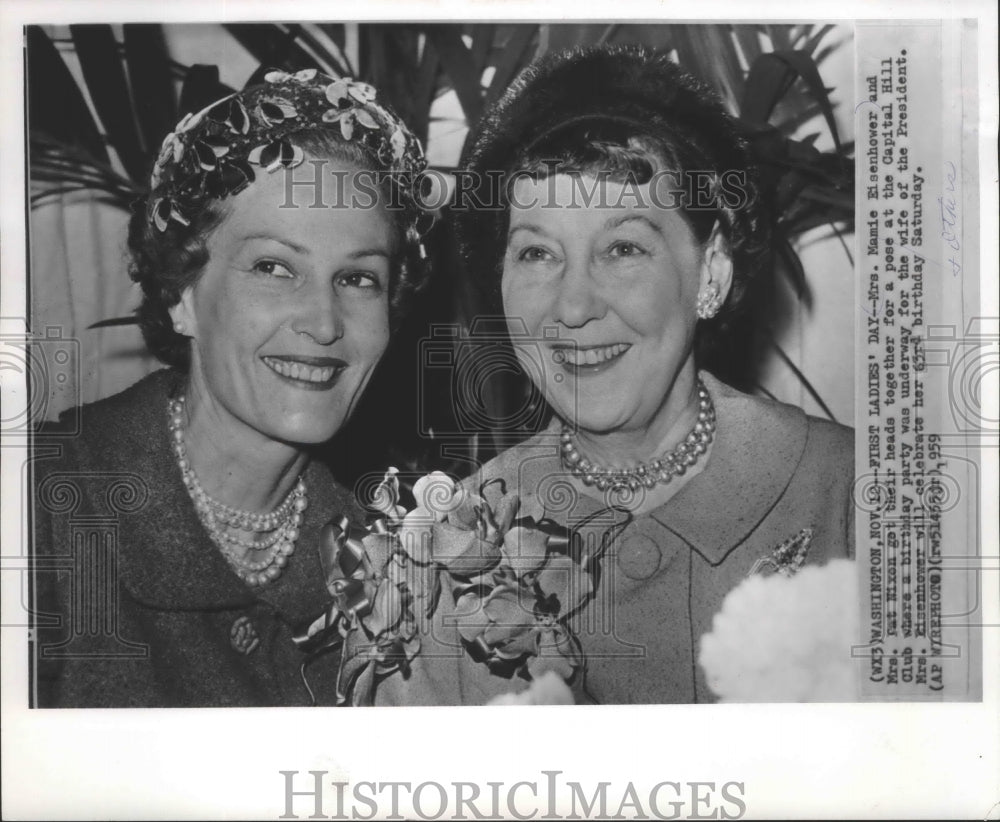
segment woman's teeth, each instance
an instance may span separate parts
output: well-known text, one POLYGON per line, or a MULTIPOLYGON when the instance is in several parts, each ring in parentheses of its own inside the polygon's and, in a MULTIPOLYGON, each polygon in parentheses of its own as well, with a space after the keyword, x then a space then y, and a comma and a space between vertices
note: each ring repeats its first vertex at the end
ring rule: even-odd
POLYGON ((568 348, 561 351, 567 363, 574 366, 580 366, 597 365, 610 360, 625 352, 630 346, 626 344, 614 344, 609 346, 581 349, 568 348))
POLYGON ((336 369, 332 367, 317 367, 299 363, 265 357, 264 360, 266 364, 280 375, 290 378, 309 382, 320 383, 329 381, 334 375, 336 369))

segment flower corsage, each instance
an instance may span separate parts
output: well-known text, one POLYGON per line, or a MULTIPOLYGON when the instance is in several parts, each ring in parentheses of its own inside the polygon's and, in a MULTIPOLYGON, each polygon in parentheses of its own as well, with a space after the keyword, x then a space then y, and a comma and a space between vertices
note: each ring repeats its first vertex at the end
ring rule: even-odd
POLYGON ((564 680, 573 680, 585 661, 569 625, 570 618, 594 593, 600 560, 612 533, 589 555, 577 533, 545 518, 519 517, 520 499, 498 480, 483 485, 476 494, 438 472, 423 477, 413 485, 414 507, 408 511, 400 505, 400 486, 397 469, 388 470, 368 506, 378 513, 364 529, 342 516, 325 525, 321 537, 321 559, 332 600, 326 611, 295 638, 304 653, 303 675, 314 656, 336 647, 342 649, 336 696, 341 704, 371 705, 379 680, 395 673, 405 678, 442 597, 450 597, 458 633, 470 659, 484 664, 499 675, 534 680, 551 671, 564 680))

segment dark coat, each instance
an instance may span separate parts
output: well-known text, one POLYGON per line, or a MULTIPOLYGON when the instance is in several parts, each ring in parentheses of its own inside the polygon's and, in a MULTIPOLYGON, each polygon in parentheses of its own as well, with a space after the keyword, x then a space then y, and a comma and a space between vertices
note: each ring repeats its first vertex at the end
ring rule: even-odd
MULTIPOLYGON (((337 512, 360 516, 350 494, 334 482, 327 469, 313 461, 306 472, 309 506, 304 515, 296 550, 282 576, 263 590, 250 590, 231 569, 202 526, 187 493, 169 441, 167 403, 181 382, 178 374, 163 369, 114 397, 82 407, 79 437, 36 440, 34 468, 36 480, 34 538, 37 622, 33 652, 37 665, 37 705, 42 707, 235 706, 307 705, 312 700, 300 674, 301 654, 292 643, 292 629, 320 613, 328 599, 317 552, 319 528, 337 512)), ((308 679, 320 704, 333 704, 337 656, 333 654, 318 660, 309 669, 308 679)))
MULTIPOLYGON (((714 702, 697 659, 700 639, 707 632, 726 595, 749 574, 787 565, 797 550, 802 562, 817 564, 854 554, 853 433, 849 428, 805 415, 799 408, 742 394, 702 372, 717 409, 718 428, 706 467, 661 507, 633 519, 604 554, 597 594, 572 622, 587 659, 587 694, 577 693, 578 701, 592 697, 602 704, 714 702)), ((522 498, 519 514, 575 523, 603 508, 602 503, 587 495, 569 493, 560 457, 560 429, 558 425, 500 454, 465 484, 472 489, 499 477, 522 498)), ((501 693, 520 690, 525 682, 488 675, 486 667, 461 657, 453 632, 442 629, 437 656, 425 652, 409 684, 392 677, 380 689, 380 704, 411 702, 481 704, 501 693)), ((581 529, 584 539, 600 540, 605 524, 581 529)))

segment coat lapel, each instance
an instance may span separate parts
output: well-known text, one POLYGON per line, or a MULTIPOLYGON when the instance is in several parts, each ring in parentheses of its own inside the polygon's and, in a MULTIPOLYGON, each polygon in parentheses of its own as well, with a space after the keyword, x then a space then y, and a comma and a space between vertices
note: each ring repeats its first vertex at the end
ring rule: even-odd
POLYGON ((733 548, 745 540, 770 511, 784 493, 802 457, 807 439, 808 419, 802 410, 792 406, 768 402, 740 393, 703 372, 701 376, 715 402, 718 424, 710 458, 702 472, 696 476, 674 497, 649 515, 689 544, 711 564, 719 564, 733 548))
POLYGON ((184 485, 170 445, 167 421, 167 400, 180 385, 182 376, 164 369, 137 383, 90 421, 101 449, 107 454, 121 454, 119 469, 138 474, 148 489, 148 502, 139 512, 121 517, 119 531, 121 582, 130 595, 146 606, 161 610, 234 610, 263 600, 293 623, 316 614, 328 599, 318 560, 318 530, 335 512, 344 511, 358 517, 358 510, 349 493, 335 484, 326 468, 313 461, 307 470, 310 507, 305 516, 298 545, 285 573, 276 583, 260 591, 250 590, 230 567, 201 524, 184 485))
POLYGON ((123 468, 137 472, 148 489, 148 502, 142 510, 122 518, 120 530, 122 584, 133 597, 147 607, 163 610, 217 610, 243 607, 253 602, 254 597, 233 572, 209 539, 197 516, 183 483, 170 445, 166 404, 181 383, 182 375, 162 369, 121 394, 117 408, 108 408, 107 419, 101 427, 101 437, 114 437, 116 444, 106 452, 122 455, 123 468))

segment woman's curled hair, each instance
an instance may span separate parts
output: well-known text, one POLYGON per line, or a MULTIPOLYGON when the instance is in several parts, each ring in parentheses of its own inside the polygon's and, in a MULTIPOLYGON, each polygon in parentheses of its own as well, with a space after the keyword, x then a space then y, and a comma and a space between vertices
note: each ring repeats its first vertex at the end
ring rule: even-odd
POLYGON ((272 168, 292 168, 306 155, 340 162, 359 170, 371 170, 378 175, 396 230, 396 254, 389 286, 389 308, 392 327, 398 326, 416 289, 426 277, 419 227, 424 214, 413 196, 414 177, 425 165, 420 144, 389 109, 377 102, 372 87, 349 80, 332 81, 309 70, 291 76, 277 71, 269 82, 220 101, 197 115, 188 116, 167 139, 153 170, 151 192, 134 203, 128 231, 129 274, 143 292, 136 316, 149 351, 164 363, 186 371, 190 364, 190 339, 176 331, 169 312, 198 280, 209 260, 208 239, 226 217, 229 197, 238 196, 257 175, 273 173, 272 168), (331 117, 339 113, 362 119, 369 125, 356 125, 353 134, 331 117), (298 115, 281 120, 287 113, 275 107, 274 98, 298 115), (197 169, 211 168, 213 152, 218 154, 218 168, 205 172, 197 169), (193 170, 197 185, 192 187, 184 176, 193 170), (260 151, 273 151, 273 160, 264 159, 260 151), (250 152, 255 160, 246 154, 256 141, 264 142, 250 152), (335 107, 338 94, 343 96, 339 109, 335 107), (288 163, 291 151, 299 158, 288 163))
MULTIPOLYGON (((686 192, 697 184, 697 174, 707 180, 709 207, 685 200, 681 210, 699 245, 706 244, 716 224, 727 242, 735 270, 730 293, 713 327, 740 313, 749 287, 765 261, 769 243, 769 224, 760 192, 757 171, 735 121, 709 87, 682 71, 666 54, 634 46, 616 47, 602 46, 548 55, 525 70, 482 120, 462 162, 462 170, 493 186, 499 171, 504 179, 527 172, 539 178, 555 173, 599 176, 616 182, 647 183, 656 171, 675 174, 686 192)), ((485 210, 459 203, 455 211, 456 229, 467 270, 480 281, 486 299, 499 311, 499 287, 509 216, 503 185, 489 193, 468 188, 480 202, 499 194, 502 208, 485 210)))

